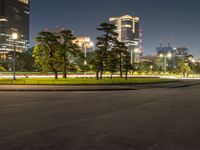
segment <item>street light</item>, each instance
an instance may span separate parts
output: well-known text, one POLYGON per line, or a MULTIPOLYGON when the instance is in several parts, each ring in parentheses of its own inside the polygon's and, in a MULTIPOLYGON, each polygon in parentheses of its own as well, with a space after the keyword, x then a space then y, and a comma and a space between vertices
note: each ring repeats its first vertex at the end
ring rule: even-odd
MULTIPOLYGON (((137 55, 141 52, 139 48, 134 48, 136 49, 131 50, 131 63, 132 67, 134 62, 136 61, 134 60, 133 60, 136 55, 137 53, 137 55), (133 55, 134 53, 134 57, 133 55)), ((131 70, 131 74, 133 74, 133 70, 131 70)))
POLYGON ((170 54, 169 52, 167 55, 168 58, 171 58, 172 56, 171 52, 170 54))
POLYGON ((139 53, 140 51, 140 49, 139 48, 135 48, 134 51, 135 53, 139 53))
POLYGON ((195 63, 195 59, 192 59, 191 62, 194 63, 195 63))
POLYGON ((172 58, 172 53, 168 52, 170 53, 164 54, 160 54, 159 56, 160 58, 164 58, 164 71, 166 75, 167 65, 167 58, 170 58, 168 59, 172 58))
POLYGON ((150 69, 150 70, 153 74, 153 66, 151 64, 150 69))
POLYGON ((87 60, 87 50, 88 46, 89 48, 93 47, 94 50, 94 43, 92 42, 85 42, 83 43, 84 49, 84 60, 85 70, 85 74, 86 76, 86 72, 87 60))
POLYGON ((13 80, 16 80, 16 41, 18 38, 18 34, 16 33, 12 33, 12 37, 14 46, 13 61, 13 80))
POLYGON ((165 56, 162 54, 160 54, 160 58, 163 58, 165 56))

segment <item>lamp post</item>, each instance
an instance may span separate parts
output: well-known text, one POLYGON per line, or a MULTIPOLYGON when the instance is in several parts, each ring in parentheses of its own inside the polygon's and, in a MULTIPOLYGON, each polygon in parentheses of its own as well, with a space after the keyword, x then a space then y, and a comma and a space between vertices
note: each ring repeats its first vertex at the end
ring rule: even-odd
POLYGON ((153 72, 153 66, 151 64, 150 68, 150 71, 153 72))
MULTIPOLYGON (((131 64, 133 67, 133 62, 134 64, 135 60, 132 59, 134 59, 136 58, 134 57, 140 53, 140 49, 138 48, 133 49, 135 50, 131 50, 131 64), (134 56, 133 57, 133 55, 134 55, 134 56)), ((131 74, 133 74, 133 68, 131 71, 131 74)))
POLYGON ((85 72, 85 76, 87 73, 86 69, 87 63, 87 47, 93 47, 94 50, 94 43, 92 42, 85 42, 83 43, 84 51, 84 60, 85 72))
POLYGON ((13 80, 16 80, 16 41, 18 38, 18 34, 17 33, 13 33, 12 36, 14 46, 13 57, 13 80))
POLYGON ((167 58, 171 58, 172 57, 172 53, 167 53, 169 54, 160 54, 160 58, 164 58, 164 72, 166 75, 167 67, 167 58))

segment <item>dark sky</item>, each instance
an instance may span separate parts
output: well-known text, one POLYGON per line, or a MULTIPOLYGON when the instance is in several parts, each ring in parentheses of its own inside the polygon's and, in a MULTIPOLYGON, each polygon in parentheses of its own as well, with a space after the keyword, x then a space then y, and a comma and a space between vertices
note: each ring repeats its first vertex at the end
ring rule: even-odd
POLYGON ((159 40, 161 36, 165 37, 165 45, 167 45, 167 40, 169 36, 173 37, 172 43, 174 47, 180 47, 184 46, 189 48, 190 52, 200 57, 200 0, 31 0, 31 46, 33 46, 33 37, 40 31, 47 27, 50 28, 60 27, 64 27, 68 29, 72 29, 77 36, 82 35, 86 36, 90 36, 94 41, 96 38, 96 36, 100 34, 96 29, 101 22, 107 21, 108 18, 112 16, 119 16, 127 14, 140 17, 141 21, 141 27, 144 31, 143 39, 144 43, 143 45, 146 55, 155 53, 155 49, 159 44, 159 40))

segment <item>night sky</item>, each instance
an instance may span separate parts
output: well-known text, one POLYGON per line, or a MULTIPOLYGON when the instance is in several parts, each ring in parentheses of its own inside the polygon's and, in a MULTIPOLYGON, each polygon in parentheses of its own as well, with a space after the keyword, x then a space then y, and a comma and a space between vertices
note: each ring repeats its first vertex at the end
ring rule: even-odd
POLYGON ((143 40, 144 44, 143 44, 145 55, 155 53, 155 47, 159 46, 159 40, 161 36, 165 37, 165 45, 167 46, 168 37, 173 37, 172 44, 175 47, 188 47, 191 53, 197 56, 200 56, 200 0, 54 0, 31 0, 31 26, 30 30, 31 34, 30 37, 32 47, 34 45, 33 38, 37 33, 45 28, 65 27, 67 29, 72 29, 76 36, 90 36, 94 41, 100 33, 96 29, 101 22, 107 21, 109 17, 126 15, 127 14, 140 17, 141 21, 141 27, 144 31, 143 40))

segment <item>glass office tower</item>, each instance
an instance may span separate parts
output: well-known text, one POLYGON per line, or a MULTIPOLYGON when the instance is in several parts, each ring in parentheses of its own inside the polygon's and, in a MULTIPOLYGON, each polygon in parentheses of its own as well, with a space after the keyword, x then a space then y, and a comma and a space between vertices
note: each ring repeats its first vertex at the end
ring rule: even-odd
POLYGON ((141 51, 140 48, 140 34, 139 21, 139 17, 138 17, 127 15, 123 16, 117 17, 112 17, 108 20, 117 27, 116 31, 118 34, 118 39, 120 42, 124 42, 128 48, 131 53, 132 59, 130 59, 134 62, 139 62, 140 58, 141 51))
POLYGON ((0 0, 0 53, 2 58, 2 55, 8 53, 9 51, 13 51, 13 44, 12 33, 16 33, 18 34, 18 38, 16 41, 16 50, 20 52, 27 50, 29 46, 29 0, 0 0))

